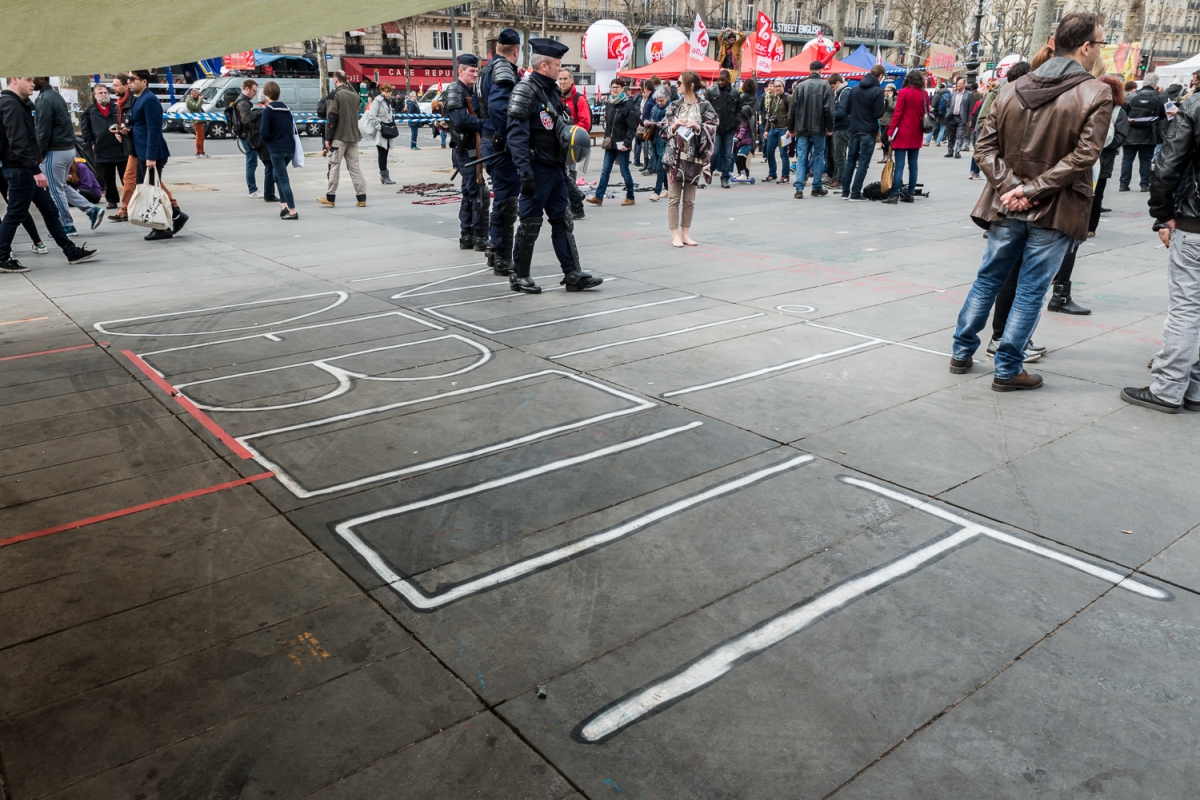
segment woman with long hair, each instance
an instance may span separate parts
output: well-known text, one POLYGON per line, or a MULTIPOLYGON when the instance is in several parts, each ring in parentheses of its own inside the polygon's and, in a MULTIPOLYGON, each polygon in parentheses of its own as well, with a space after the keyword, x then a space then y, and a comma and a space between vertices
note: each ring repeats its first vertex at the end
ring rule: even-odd
POLYGON ((702 84, 699 75, 692 71, 684 71, 679 80, 681 96, 669 106, 665 117, 667 144, 663 158, 668 174, 668 224, 672 234, 672 245, 678 247, 698 245, 689 235, 693 215, 696 191, 701 180, 710 185, 712 181, 711 157, 715 147, 716 134, 719 121, 717 113, 709 102, 698 97, 702 84))
POLYGON ((902 88, 898 94, 890 123, 886 129, 885 140, 890 141, 895 160, 895 169, 891 191, 885 202, 892 204, 902 201, 908 203, 913 202, 917 180, 918 158, 924 137, 923 122, 925 115, 930 109, 928 97, 924 89, 925 83, 923 72, 912 70, 905 77, 902 88), (901 190, 906 163, 909 178, 906 192, 901 190))
POLYGON ((383 126, 387 123, 394 125, 394 112, 391 103, 393 88, 390 84, 380 84, 378 93, 370 102, 362 118, 362 124, 368 136, 372 136, 377 150, 378 166, 382 185, 395 185, 394 181, 389 178, 388 159, 391 139, 384 135, 383 126))

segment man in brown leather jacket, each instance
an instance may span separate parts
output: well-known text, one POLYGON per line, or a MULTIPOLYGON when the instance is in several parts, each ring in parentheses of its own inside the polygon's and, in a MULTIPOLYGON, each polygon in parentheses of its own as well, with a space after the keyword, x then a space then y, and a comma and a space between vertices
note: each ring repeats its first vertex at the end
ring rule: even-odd
POLYGON ((1041 387, 1042 377, 1023 370, 1024 352, 1038 320, 1046 292, 1072 239, 1085 240, 1092 197, 1091 170, 1103 148, 1112 112, 1111 89, 1090 74, 1105 39, 1098 15, 1074 12, 1061 21, 1052 40, 1055 56, 1037 69, 1002 89, 982 126, 974 156, 988 183, 971 214, 975 223, 990 230, 981 268, 958 318, 950 369, 955 375, 969 371, 993 302, 1017 259, 1023 257, 1016 296, 995 360, 993 390, 1003 392, 1041 387))

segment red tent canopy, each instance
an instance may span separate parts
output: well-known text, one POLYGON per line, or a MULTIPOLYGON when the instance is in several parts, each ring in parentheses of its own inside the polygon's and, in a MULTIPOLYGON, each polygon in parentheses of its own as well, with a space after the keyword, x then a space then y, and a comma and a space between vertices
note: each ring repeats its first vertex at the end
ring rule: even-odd
POLYGON ((685 42, 670 54, 658 61, 638 68, 618 71, 619 76, 638 80, 655 76, 664 79, 677 79, 684 71, 693 70, 702 78, 708 80, 716 79, 721 68, 718 62, 706 56, 701 58, 690 58, 690 45, 685 42))
MULTIPOLYGON (((757 76, 761 79, 768 79, 807 76, 811 73, 810 64, 814 61, 823 60, 818 57, 814 48, 807 48, 797 55, 782 62, 774 63, 771 74, 761 73, 757 76)), ((827 76, 833 72, 852 77, 864 76, 868 71, 854 65, 834 59, 830 66, 826 66, 822 73, 827 76)))

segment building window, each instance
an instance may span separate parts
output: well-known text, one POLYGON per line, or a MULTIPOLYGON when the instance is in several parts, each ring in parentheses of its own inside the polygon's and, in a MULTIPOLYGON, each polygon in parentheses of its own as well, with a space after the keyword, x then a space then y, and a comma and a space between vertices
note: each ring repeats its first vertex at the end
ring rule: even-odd
POLYGON ((463 52, 463 36, 462 32, 456 32, 456 48, 451 48, 452 39, 449 31, 433 31, 433 51, 449 52, 453 49, 459 52, 463 52))
POLYGON ((856 20, 855 27, 861 28, 863 23, 864 8, 860 6, 856 8, 856 20))
POLYGON ((1052 23, 1057 24, 1061 21, 1063 14, 1064 9, 1063 6, 1056 6, 1054 10, 1053 18, 1052 23))

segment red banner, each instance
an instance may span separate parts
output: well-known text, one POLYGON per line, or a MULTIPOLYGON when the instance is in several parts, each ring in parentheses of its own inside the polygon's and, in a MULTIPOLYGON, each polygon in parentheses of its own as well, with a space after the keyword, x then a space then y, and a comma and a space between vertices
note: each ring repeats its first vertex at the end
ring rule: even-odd
POLYGON ((223 56, 223 65, 229 71, 252 71, 255 67, 254 51, 252 50, 223 56))
POLYGON ((754 50, 756 62, 756 71, 768 73, 772 70, 771 54, 773 34, 773 25, 771 19, 760 10, 757 14, 756 31, 754 39, 754 50))

